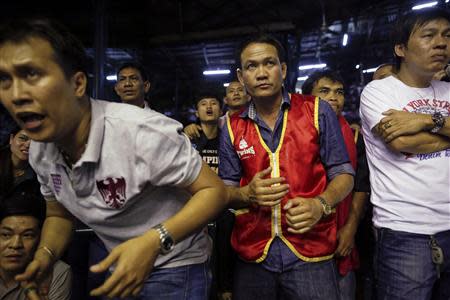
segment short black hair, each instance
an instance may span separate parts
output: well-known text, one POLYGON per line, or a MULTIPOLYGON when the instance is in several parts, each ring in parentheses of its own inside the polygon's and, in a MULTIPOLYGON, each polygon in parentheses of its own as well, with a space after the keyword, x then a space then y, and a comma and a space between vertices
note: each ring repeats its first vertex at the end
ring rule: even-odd
POLYGON ((31 19, 12 19, 0 26, 0 45, 9 42, 17 43, 25 41, 30 38, 37 37, 46 40, 51 46, 54 52, 56 62, 62 69, 67 79, 79 71, 83 72, 87 75, 88 58, 82 43, 63 25, 53 20, 47 19, 33 18, 31 19))
POLYGON ((118 79, 120 71, 126 68, 132 68, 138 70, 144 82, 147 81, 149 81, 149 77, 147 72, 144 66, 141 64, 137 62, 126 62, 122 64, 121 64, 117 70, 116 74, 118 79))
POLYGON ((16 186, 12 191, 4 196, 0 200, 0 223, 5 218, 11 216, 31 216, 37 218, 40 228, 45 220, 46 212, 46 206, 45 201, 40 193, 39 184, 35 179, 30 179, 24 181, 16 186))
POLYGON ((203 92, 205 93, 200 93, 196 95, 195 100, 195 108, 198 109, 198 103, 202 100, 207 98, 211 98, 216 99, 219 103, 220 108, 222 108, 222 101, 220 97, 215 93, 211 92, 203 92))
MULTIPOLYGON (((392 49, 397 45, 407 45, 410 38, 413 33, 417 28, 422 26, 431 21, 439 19, 444 19, 450 22, 450 14, 447 10, 437 7, 425 9, 419 10, 413 10, 400 17, 396 22, 391 33, 392 49)), ((395 66, 397 70, 399 69, 403 58, 397 56, 394 51, 395 62, 395 66)))
POLYGON ((278 56, 280 63, 285 63, 286 61, 286 52, 282 44, 274 37, 270 35, 266 34, 259 34, 261 35, 254 36, 249 38, 240 44, 236 53, 236 60, 238 63, 238 67, 241 68, 242 66, 241 55, 244 50, 251 44, 258 43, 269 44, 275 47, 277 51, 278 56))
POLYGON ((311 95, 313 89, 315 84, 321 79, 323 78, 327 78, 334 82, 338 82, 345 86, 344 81, 340 74, 334 70, 326 69, 324 70, 317 71, 311 74, 303 84, 302 87, 302 94, 311 95))

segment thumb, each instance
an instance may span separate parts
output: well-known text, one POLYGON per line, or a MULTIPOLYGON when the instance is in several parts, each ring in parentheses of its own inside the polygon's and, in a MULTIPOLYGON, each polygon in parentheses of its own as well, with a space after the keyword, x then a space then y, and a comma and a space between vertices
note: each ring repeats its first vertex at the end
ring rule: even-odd
POLYGON ((100 273, 104 272, 115 262, 116 262, 119 257, 119 254, 116 253, 118 252, 112 251, 106 258, 97 264, 90 267, 90 271, 94 273, 100 273))
POLYGON ((260 179, 263 178, 271 173, 272 169, 272 168, 270 165, 269 167, 255 174, 255 177, 260 178, 260 179))
POLYGON ((15 276, 15 280, 18 281, 30 281, 34 279, 37 275, 39 270, 39 262, 35 260, 33 260, 27 267, 24 272, 15 276))

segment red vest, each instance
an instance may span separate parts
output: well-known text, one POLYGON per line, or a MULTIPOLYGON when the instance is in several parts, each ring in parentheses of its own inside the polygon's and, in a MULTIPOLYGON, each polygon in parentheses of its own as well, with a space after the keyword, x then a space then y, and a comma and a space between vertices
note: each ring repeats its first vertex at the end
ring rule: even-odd
POLYGON ((289 192, 282 200, 280 205, 272 207, 252 206, 237 211, 231 241, 233 248, 243 260, 261 262, 266 258, 271 242, 278 235, 299 258, 308 261, 318 261, 332 258, 336 244, 336 222, 335 213, 319 221, 310 232, 302 234, 294 234, 287 231, 287 227, 285 212, 282 208, 290 198, 298 197, 311 198, 323 192, 327 186, 326 172, 321 162, 319 151, 318 114, 319 99, 314 97, 295 94, 291 94, 291 108, 284 111, 284 118, 280 142, 273 154, 263 140, 256 124, 250 119, 234 115, 228 120, 228 128, 233 145, 240 159, 243 172, 241 182, 241 187, 247 185, 257 172, 272 166, 272 172, 271 177, 285 177, 290 187, 289 192))
MULTIPOLYGON (((342 115, 338 117, 341 129, 341 130, 349 156, 352 167, 356 172, 357 160, 357 154, 356 143, 357 135, 354 134, 351 128, 343 116, 342 115)), ((355 246, 350 254, 345 257, 340 257, 336 259, 339 272, 342 276, 346 275, 350 271, 356 269, 359 265, 359 256, 355 246)), ((353 191, 348 195, 340 202, 336 208, 337 218, 337 228, 338 230, 346 224, 348 217, 353 197, 353 191)))

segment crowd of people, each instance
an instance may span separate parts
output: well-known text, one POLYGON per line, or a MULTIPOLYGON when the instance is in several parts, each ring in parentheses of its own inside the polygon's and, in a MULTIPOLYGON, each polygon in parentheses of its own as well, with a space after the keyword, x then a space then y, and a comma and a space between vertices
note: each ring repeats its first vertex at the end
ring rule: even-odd
POLYGON ((238 48, 236 78, 226 89, 224 99, 217 92, 201 91, 195 101, 197 123, 186 126, 152 109, 147 94, 151 87, 145 68, 137 62, 127 62, 118 68, 115 89, 123 104, 92 98, 87 93, 87 58, 82 44, 63 25, 44 19, 13 20, 0 26, 0 101, 18 125, 0 152, 0 299, 218 299, 223 300, 322 299, 327 300, 380 299, 450 299, 450 84, 441 80, 450 58, 450 13, 438 8, 407 12, 393 27, 394 64, 382 64, 361 94, 360 125, 349 124, 343 112, 346 85, 336 69, 314 72, 304 83, 301 94, 288 92, 283 83, 287 74, 286 53, 279 41, 268 35, 251 36, 238 48), (72 240, 74 229, 81 227, 94 231, 91 242, 98 246, 90 254, 96 258, 86 278, 71 270, 70 252, 79 249, 72 240), (96 279, 99 285, 87 291, 74 290, 75 282, 96 279))

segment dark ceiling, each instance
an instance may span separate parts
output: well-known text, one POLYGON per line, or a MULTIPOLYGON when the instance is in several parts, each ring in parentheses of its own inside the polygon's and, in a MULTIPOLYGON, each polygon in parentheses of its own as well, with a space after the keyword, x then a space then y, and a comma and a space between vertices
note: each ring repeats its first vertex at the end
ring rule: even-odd
POLYGON ((104 80, 106 75, 113 74, 120 63, 133 59, 139 60, 148 70, 152 78, 151 102, 156 109, 176 114, 192 102, 196 91, 207 88, 223 91, 223 83, 233 80, 235 65, 235 47, 247 36, 263 31, 277 36, 287 49, 289 57, 287 86, 293 91, 297 83, 297 77, 308 74, 298 70, 299 64, 324 63, 341 71, 346 81, 364 83, 363 69, 376 66, 388 59, 391 54, 387 37, 389 26, 398 14, 410 9, 414 5, 432 0, 388 1, 348 0, 297 1, 291 0, 177 0, 120 1, 92 0, 88 1, 38 1, 31 3, 27 1, 2 1, 0 17, 24 17, 38 15, 55 18, 67 25, 84 43, 93 61, 92 80, 93 94, 101 98, 117 99, 112 88, 114 83, 104 80), (231 74, 206 78, 201 72, 207 68, 214 69, 218 67, 232 69, 231 74), (349 35, 348 46, 342 47, 342 39, 345 32, 349 35), (357 64, 362 65, 359 70, 354 69, 357 64))

